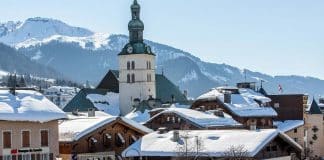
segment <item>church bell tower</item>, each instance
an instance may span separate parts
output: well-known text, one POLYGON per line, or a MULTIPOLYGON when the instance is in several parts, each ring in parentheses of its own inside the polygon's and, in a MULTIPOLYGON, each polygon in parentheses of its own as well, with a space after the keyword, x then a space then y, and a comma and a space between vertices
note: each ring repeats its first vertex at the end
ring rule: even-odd
POLYGON ((131 6, 131 10, 132 18, 128 24, 129 36, 129 43, 125 45, 121 52, 118 54, 119 64, 119 101, 121 113, 123 115, 125 115, 133 110, 134 99, 141 100, 147 100, 151 97, 156 98, 155 71, 155 54, 151 51, 151 47, 145 44, 143 38, 144 24, 140 18, 140 10, 141 8, 137 1, 138 0, 134 0, 131 6))

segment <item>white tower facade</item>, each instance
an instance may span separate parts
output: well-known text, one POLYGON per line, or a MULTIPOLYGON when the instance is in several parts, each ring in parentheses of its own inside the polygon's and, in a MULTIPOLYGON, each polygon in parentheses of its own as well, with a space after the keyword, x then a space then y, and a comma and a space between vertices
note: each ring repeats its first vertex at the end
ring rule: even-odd
POLYGON ((131 7, 132 15, 132 20, 128 23, 129 35, 129 42, 118 55, 119 63, 119 101, 121 113, 123 115, 125 115, 133 110, 133 103, 135 99, 143 100, 147 100, 151 97, 156 98, 155 68, 155 54, 151 50, 150 46, 146 45, 143 40, 144 25, 140 18, 140 7, 136 0, 135 0, 131 7))

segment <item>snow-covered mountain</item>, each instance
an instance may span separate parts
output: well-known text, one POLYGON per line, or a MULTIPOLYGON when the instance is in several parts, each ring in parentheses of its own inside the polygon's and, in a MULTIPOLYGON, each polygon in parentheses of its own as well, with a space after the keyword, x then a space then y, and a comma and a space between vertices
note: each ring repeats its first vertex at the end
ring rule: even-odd
POLYGON ((22 42, 34 40, 43 40, 52 36, 57 35, 76 37, 83 37, 92 35, 94 33, 89 30, 82 28, 69 26, 69 25, 58 20, 53 19, 36 17, 37 18, 31 18, 27 19, 24 23, 18 22, 9 22, 0 24, 0 41, 6 44, 15 45, 22 42))
MULTIPOLYGON (((128 41, 128 37, 124 35, 112 35, 95 33, 86 29, 68 26, 64 23, 57 20, 42 18, 33 18, 27 20, 23 23, 14 23, 14 29, 8 30, 4 36, 0 36, 0 41, 16 48, 18 52, 30 58, 32 61, 54 69, 70 79, 83 83, 88 80, 96 85, 109 69, 117 69, 117 55, 121 49, 128 41), (31 25, 35 27, 32 29, 28 29, 31 25)), ((188 90, 190 96, 195 97, 213 87, 221 85, 233 85, 244 80, 244 72, 246 73, 248 81, 254 81, 258 82, 262 79, 266 81, 264 85, 269 92, 277 93, 278 83, 283 86, 285 93, 308 93, 311 95, 324 95, 324 81, 316 78, 299 76, 272 76, 248 70, 242 70, 232 66, 224 64, 208 63, 203 61, 189 53, 179 49, 169 46, 150 41, 145 42, 150 45, 157 56, 157 73, 161 73, 163 69, 166 76, 183 90, 188 90)))

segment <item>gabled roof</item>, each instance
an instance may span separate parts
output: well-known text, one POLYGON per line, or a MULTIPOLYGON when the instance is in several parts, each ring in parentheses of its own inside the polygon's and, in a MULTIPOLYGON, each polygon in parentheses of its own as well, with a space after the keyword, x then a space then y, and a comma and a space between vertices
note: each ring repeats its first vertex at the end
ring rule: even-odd
POLYGON ((311 114, 323 114, 320 109, 320 108, 314 98, 309 109, 308 113, 311 114))
POLYGON ((94 105, 87 97, 89 94, 93 94, 106 95, 107 92, 109 92, 109 90, 103 89, 97 89, 83 88, 85 89, 81 89, 78 93, 63 109, 63 111, 67 112, 71 112, 77 109, 80 111, 88 111, 89 108, 96 108, 94 105))
POLYGON ((290 138, 283 133, 280 132, 275 129, 263 129, 255 131, 249 130, 236 129, 232 130, 185 130, 187 131, 179 130, 181 140, 177 141, 173 141, 173 132, 171 131, 167 133, 161 134, 154 132, 146 135, 123 151, 122 156, 125 157, 137 157, 139 153, 133 150, 139 151, 141 156, 156 157, 175 157, 179 156, 178 152, 177 147, 184 145, 182 135, 189 137, 187 140, 189 144, 196 144, 196 136, 202 140, 204 149, 200 153, 205 153, 212 157, 223 157, 224 153, 228 152, 228 149, 234 146, 244 146, 245 151, 246 150, 249 157, 253 157, 257 155, 264 147, 276 138, 280 138, 298 151, 302 151, 301 145, 299 145, 290 138))
POLYGON ((147 123, 153 120, 159 116, 164 114, 167 113, 171 113, 175 114, 184 119, 187 121, 191 122, 193 125, 198 127, 199 128, 221 127, 228 126, 237 127, 242 125, 236 121, 230 116, 224 113, 224 117, 220 117, 215 115, 211 113, 207 113, 194 110, 185 108, 177 108, 173 106, 169 107, 171 108, 161 108, 162 111, 149 119, 146 123, 147 123))
POLYGON ((0 121, 15 121, 34 122, 38 122, 42 123, 67 118, 64 112, 60 109, 43 95, 35 90, 16 90, 14 95, 8 90, 0 90, 0 121))
POLYGON ((304 120, 287 120, 285 121, 275 121, 273 122, 274 126, 276 126, 278 130, 285 133, 292 130, 302 126, 304 125, 304 120))
POLYGON ((264 101, 268 101, 268 98, 260 96, 260 95, 256 96, 250 93, 246 94, 240 94, 242 93, 236 94, 231 94, 231 102, 229 103, 225 103, 224 98, 224 93, 223 93, 216 89, 213 89, 208 92, 198 97, 197 100, 204 100, 211 101, 213 100, 218 102, 233 114, 239 117, 276 117, 277 113, 273 108, 269 106, 265 107, 259 105, 255 100, 256 97, 261 100, 264 101))
POLYGON ((144 126, 129 119, 122 117, 112 116, 103 112, 99 111, 95 111, 95 117, 89 117, 88 118, 87 113, 83 113, 81 112, 78 116, 70 114, 67 116, 70 117, 66 120, 63 120, 59 125, 59 141, 62 142, 69 142, 76 141, 90 133, 103 126, 117 121, 120 121, 130 126, 131 126, 139 131, 144 133, 148 133, 152 132, 152 130, 144 126))

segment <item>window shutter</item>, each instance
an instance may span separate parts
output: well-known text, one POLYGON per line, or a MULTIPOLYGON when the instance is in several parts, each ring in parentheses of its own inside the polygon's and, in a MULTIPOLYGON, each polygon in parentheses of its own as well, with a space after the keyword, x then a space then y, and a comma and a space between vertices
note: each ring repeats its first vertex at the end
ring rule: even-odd
POLYGON ((41 133, 41 146, 43 147, 44 146, 48 146, 48 131, 46 130, 42 130, 41 133))
POLYGON ((23 146, 21 147, 30 147, 30 132, 28 131, 23 131, 22 134, 23 142, 23 146))
POLYGON ((11 148, 11 132, 3 132, 3 141, 4 139, 3 143, 3 147, 6 148, 11 148))

